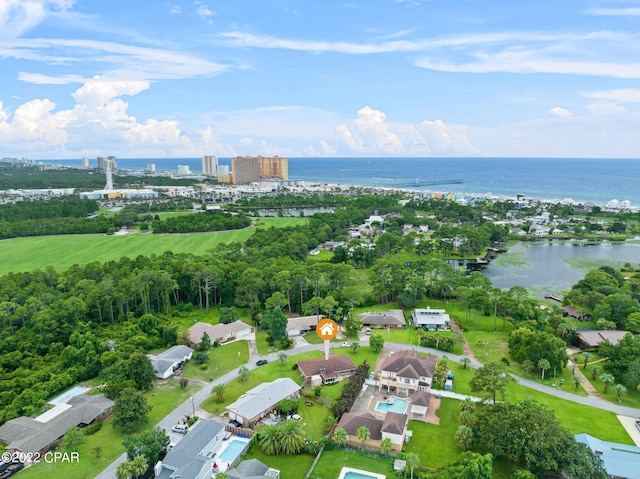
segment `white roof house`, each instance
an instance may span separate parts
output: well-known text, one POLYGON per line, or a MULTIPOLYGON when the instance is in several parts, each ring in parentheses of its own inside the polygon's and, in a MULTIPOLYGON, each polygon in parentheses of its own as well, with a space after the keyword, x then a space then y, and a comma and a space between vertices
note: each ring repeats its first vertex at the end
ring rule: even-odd
POLYGON ((226 408, 230 419, 234 419, 245 425, 253 421, 257 421, 273 410, 278 402, 286 398, 298 398, 301 387, 289 378, 278 378, 271 382, 261 384, 248 391, 237 400, 226 408))
POLYGON ((414 309, 412 312, 412 320, 415 327, 423 327, 429 329, 450 329, 450 318, 444 309, 432 309, 428 307, 425 309, 414 309))
POLYGON ((158 378, 165 379, 171 376, 180 366, 183 363, 190 360, 194 350, 188 346, 180 345, 176 345, 157 355, 147 354, 149 358, 158 378))
POLYGON ((315 329, 318 322, 322 319, 322 315, 314 315, 310 316, 298 317, 293 318, 289 318, 287 324, 287 336, 298 336, 305 333, 309 332, 315 329))
POLYGON ((189 328, 189 337, 191 342, 195 344, 200 343, 205 332, 207 333, 211 341, 211 342, 218 341, 223 342, 235 339, 238 339, 251 333, 252 329, 250 325, 239 320, 226 324, 221 323, 214 325, 203 322, 198 322, 189 328))

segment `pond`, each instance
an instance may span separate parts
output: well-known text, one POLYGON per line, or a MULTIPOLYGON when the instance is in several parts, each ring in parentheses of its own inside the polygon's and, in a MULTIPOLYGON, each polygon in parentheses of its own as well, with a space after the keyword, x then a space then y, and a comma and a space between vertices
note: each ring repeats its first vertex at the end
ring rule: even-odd
POLYGON ((492 261, 483 271, 495 287, 506 289, 516 286, 524 287, 534 294, 541 296, 566 292, 590 270, 606 265, 617 267, 629 263, 636 268, 640 262, 640 242, 632 241, 621 243, 595 243, 553 241, 532 243, 526 242, 518 243, 497 259, 492 261))

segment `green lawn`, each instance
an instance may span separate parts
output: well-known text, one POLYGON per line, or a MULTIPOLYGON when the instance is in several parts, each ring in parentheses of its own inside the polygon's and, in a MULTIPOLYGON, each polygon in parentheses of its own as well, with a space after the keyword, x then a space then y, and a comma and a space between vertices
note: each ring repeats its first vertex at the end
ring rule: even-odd
POLYGON ((124 256, 134 258, 139 255, 161 254, 165 252, 203 254, 219 244, 243 241, 252 235, 257 228, 283 227, 308 223, 308 218, 260 218, 255 226, 246 229, 215 233, 203 233, 179 235, 166 235, 136 234, 121 236, 93 235, 66 235, 17 238, 3 241, 0 250, 0 275, 11 272, 28 271, 39 269, 43 270, 48 266, 52 266, 58 270, 64 270, 75 264, 84 264, 96 261, 101 262, 116 260, 124 256))
MULTIPOLYGON (((396 477, 393 468, 393 459, 386 456, 375 456, 370 454, 366 454, 350 449, 343 449, 339 449, 325 450, 312 472, 310 478, 317 479, 334 479, 338 477, 343 467, 347 467, 354 468, 386 475, 387 478, 396 477)), ((291 476, 287 475, 287 479, 291 476)))
POLYGON ((315 440, 321 439, 324 435, 324 426, 323 422, 325 418, 332 416, 331 410, 313 399, 302 396, 299 402, 298 414, 302 417, 301 421, 303 425, 304 430, 309 437, 315 440), (308 406, 304 403, 312 404, 312 406, 308 406))
POLYGON ((247 454, 244 458, 245 460, 254 458, 259 460, 268 466, 281 471, 281 479, 304 479, 314 460, 314 456, 306 454, 296 455, 283 455, 271 456, 265 455, 257 445, 253 441, 247 454))
POLYGON ((440 419, 440 424, 436 425, 414 420, 409 421, 408 429, 413 430, 413 436, 409 442, 403 449, 407 452, 413 452, 419 455, 422 466, 438 468, 461 458, 462 452, 455 442, 455 432, 458 426, 458 417, 460 412, 458 400, 443 398, 436 414, 440 419))
POLYGON ((185 370, 184 377, 207 381, 214 380, 232 370, 248 362, 249 358, 248 340, 239 340, 226 344, 224 344, 219 347, 212 347, 209 353, 209 361, 207 364, 207 369, 203 370, 200 365, 193 361, 188 362, 185 370))
MULTIPOLYGON (((112 417, 105 420, 101 429, 93 435, 85 437, 85 443, 79 447, 79 462, 73 463, 48 463, 42 462, 26 469, 19 474, 21 479, 33 479, 47 477, 73 479, 84 479, 94 477, 116 459, 124 450, 122 443, 125 435, 115 432, 112 426, 112 417), (97 459, 93 449, 98 445, 102 447, 101 455, 97 459)), ((146 429, 151 429, 160 420, 199 389, 199 386, 191 385, 185 390, 180 389, 177 381, 173 379, 159 384, 144 394, 152 408, 149 417, 150 421, 146 429)))

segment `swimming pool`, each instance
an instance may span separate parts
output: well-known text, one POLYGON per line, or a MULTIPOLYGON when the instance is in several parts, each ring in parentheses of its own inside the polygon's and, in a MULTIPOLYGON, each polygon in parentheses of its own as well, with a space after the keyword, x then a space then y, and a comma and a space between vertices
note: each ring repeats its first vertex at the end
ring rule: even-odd
POLYGON ((90 390, 90 388, 83 386, 78 385, 72 388, 58 396, 48 401, 48 404, 56 406, 61 404, 65 404, 69 399, 73 397, 84 393, 90 390))
POLYGON ((216 458, 218 462, 223 463, 221 464, 232 463, 237 458, 246 445, 247 445, 248 441, 235 438, 230 440, 226 447, 220 455, 216 458))
POLYGON ((381 412, 392 412, 401 414, 406 412, 408 405, 410 401, 407 399, 403 399, 393 396, 393 404, 389 404, 384 401, 378 401, 374 409, 381 412))
POLYGON ((339 476, 338 479, 386 479, 386 476, 382 474, 379 474, 352 468, 343 467, 339 476))

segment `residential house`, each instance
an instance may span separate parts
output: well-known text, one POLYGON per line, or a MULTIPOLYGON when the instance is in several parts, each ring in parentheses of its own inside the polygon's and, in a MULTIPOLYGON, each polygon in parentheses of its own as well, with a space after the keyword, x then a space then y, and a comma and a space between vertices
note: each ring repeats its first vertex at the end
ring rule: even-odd
POLYGON ((258 421, 273 411, 277 403, 286 398, 298 399, 301 387, 289 378, 278 378, 271 382, 263 383, 251 389, 244 394, 237 400, 226 408, 228 415, 231 420, 235 420, 246 426, 258 421))
POLYGON ((211 479, 214 455, 219 448, 225 434, 225 426, 213 420, 199 420, 191 429, 162 460, 157 463, 154 469, 156 479, 211 479))
POLYGON ((608 341, 612 344, 615 345, 628 334, 631 332, 618 330, 578 330, 577 334, 581 348, 586 349, 595 349, 603 342, 608 341))
POLYGON ((304 379, 304 386, 309 387, 314 387, 321 384, 330 384, 349 377, 358 368, 348 355, 336 355, 328 358, 306 360, 297 362, 300 372, 304 379))
POLYGON ((180 345, 176 345, 156 355, 148 354, 148 355, 157 377, 161 379, 166 379, 174 374, 173 373, 191 359, 194 350, 188 346, 180 345))
POLYGON ((0 427, 0 441, 6 444, 7 451, 14 452, 44 453, 63 438, 68 429, 72 427, 84 427, 96 421, 106 418, 113 410, 114 402, 102 394, 90 395, 81 394, 69 398, 66 403, 60 404, 35 418, 21 417, 9 420, 0 427))
POLYGON ((450 318, 444 309, 432 309, 428 307, 425 309, 414 309, 412 312, 412 321, 414 326, 429 329, 431 330, 450 329, 450 318))
POLYGON ((390 352, 388 357, 381 366, 378 381, 378 387, 380 392, 384 388, 386 392, 392 392, 400 396, 408 396, 418 391, 426 391, 430 388, 435 371, 436 361, 430 357, 421 357, 417 351, 413 350, 402 350, 395 352, 390 352))
POLYGON ((417 419, 426 420, 426 417, 430 400, 431 394, 425 391, 419 390, 415 391, 411 399, 411 404, 410 413, 412 419, 417 419))
POLYGON ((586 444, 589 449, 600 457, 608 476, 613 479, 640 479, 640 447, 617 443, 602 441, 592 436, 583 433, 574 436, 577 441, 586 444))
POLYGON ((315 315, 311 316, 307 316, 301 317, 289 318, 287 324, 287 335, 291 337, 294 336, 298 336, 309 332, 315 330, 317 323, 322 319, 322 315, 315 315))
POLYGON ((237 467, 226 471, 226 475, 231 479, 280 479, 280 471, 269 467, 257 459, 248 459, 250 460, 245 460, 239 463, 237 467))
POLYGON ((347 433, 347 442, 355 447, 365 446, 379 449, 381 441, 386 438, 390 439, 394 450, 398 451, 402 449, 407 431, 408 417, 406 414, 387 412, 384 419, 379 419, 368 413, 361 415, 356 415, 349 413, 344 413, 336 427, 343 428, 347 433), (357 433, 358 429, 363 426, 369 430, 370 436, 369 440, 363 443, 358 437, 357 433))
POLYGON ((589 314, 584 314, 579 312, 575 307, 571 305, 568 305, 564 307, 564 311, 563 315, 566 316, 570 317, 573 319, 584 321, 589 321, 593 317, 589 314))
POLYGON ((252 331, 252 327, 244 322, 238 320, 227 324, 222 323, 214 325, 202 322, 198 322, 189 328, 189 339, 194 344, 200 343, 205 332, 207 333, 212 343, 216 341, 225 342, 241 338, 249 335, 252 331))
POLYGON ((394 309, 386 312, 368 312, 358 315, 358 320, 362 322, 364 326, 376 328, 393 328, 395 329, 404 328, 406 324, 403 311, 398 309, 394 309))

